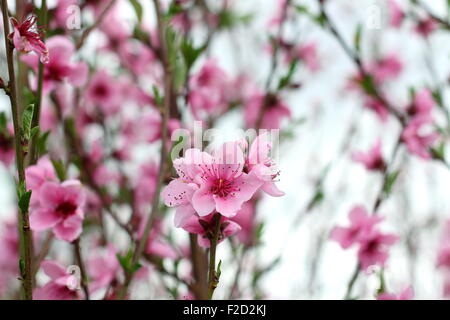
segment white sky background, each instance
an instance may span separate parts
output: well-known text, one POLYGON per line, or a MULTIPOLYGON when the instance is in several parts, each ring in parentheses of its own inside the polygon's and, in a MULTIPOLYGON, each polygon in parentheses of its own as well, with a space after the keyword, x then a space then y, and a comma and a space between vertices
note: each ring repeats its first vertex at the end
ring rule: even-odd
MULTIPOLYGON (((382 125, 371 111, 364 109, 356 96, 344 92, 345 79, 356 70, 352 63, 331 36, 303 16, 300 30, 287 30, 289 34, 306 41, 312 40, 318 43, 323 71, 312 75, 303 69, 295 75, 303 84, 302 88, 286 96, 295 118, 305 117, 307 121, 296 130, 294 139, 283 141, 280 153, 281 180, 278 186, 287 193, 283 198, 265 198, 258 208, 258 215, 263 216, 265 221, 264 246, 259 252, 259 258, 264 265, 281 255, 281 264, 264 278, 263 284, 268 298, 309 299, 342 299, 356 262, 356 250, 342 250, 335 242, 324 240, 312 291, 309 287, 311 260, 315 258, 317 242, 320 237, 326 237, 333 225, 347 223, 347 213, 357 203, 372 207, 382 179, 378 174, 367 173, 361 165, 352 163, 348 154, 340 154, 339 150, 352 119, 358 119, 357 133, 352 141, 351 150, 367 150, 379 136, 383 140, 383 154, 389 158, 399 129, 394 120, 382 125), (325 184, 326 200, 298 224, 293 223, 305 207, 314 192, 314 182, 327 164, 334 159, 338 159, 332 167, 325 184)), ((418 299, 441 298, 441 274, 435 267, 438 241, 444 221, 450 217, 450 199, 448 195, 450 175, 447 169, 434 162, 425 162, 405 154, 403 147, 397 159, 403 168, 391 198, 382 205, 379 211, 386 219, 381 228, 400 234, 402 240, 392 248, 386 275, 387 287, 395 293, 412 283, 418 299), (406 253, 405 237, 413 226, 418 230, 413 240, 417 246, 416 262, 411 263, 406 253), (438 223, 426 229, 422 226, 434 216, 438 223)), ((269 55, 262 49, 267 39, 266 24, 274 12, 277 0, 242 0, 236 1, 243 12, 252 12, 256 18, 249 28, 240 28, 231 34, 223 33, 214 40, 211 55, 218 58, 221 66, 232 74, 245 70, 263 85, 269 69, 269 55)), ((371 40, 379 37, 381 53, 398 52, 407 66, 401 78, 388 89, 388 97, 397 105, 406 106, 409 86, 421 87, 431 82, 424 58, 427 51, 423 40, 412 34, 408 23, 401 31, 364 30, 363 54, 366 60, 371 56, 371 40)), ((329 0, 328 12, 341 32, 350 43, 358 23, 366 23, 369 6, 376 4, 385 9, 386 0, 329 0)), ((447 34, 438 32, 429 39, 436 69, 441 82, 448 78, 450 47, 447 34)), ((375 275, 361 275, 353 293, 362 298, 372 298, 379 281, 375 275)), ((0 214, 10 214, 13 202, 14 189, 3 182, 0 191, 0 214)), ((225 116, 218 125, 226 132, 242 124, 242 116, 236 113, 225 116)), ((220 287, 216 290, 218 297, 226 297, 226 282, 233 277, 233 270, 226 268, 228 262, 225 257, 220 287)), ((432 0, 425 3, 441 16, 445 14, 445 0, 432 0)), ((147 5, 146 18, 154 24, 150 1, 141 1, 147 5)), ((315 9, 315 0, 298 2, 315 9)), ((0 109, 9 107, 4 97, 0 97, 0 109)), ((128 8, 123 11, 127 19, 131 19, 133 12, 128 8)), ((7 175, 0 171, 0 181, 10 181, 7 175)), ((0 67, 1 76, 5 77, 5 64, 2 60, 0 67)), ((94 34, 88 41, 92 44, 97 41, 94 34)), ((218 255, 227 251, 219 246, 218 255)), ((450 105, 447 92, 445 102, 450 105)), ((243 283, 249 280, 244 277, 243 283)))

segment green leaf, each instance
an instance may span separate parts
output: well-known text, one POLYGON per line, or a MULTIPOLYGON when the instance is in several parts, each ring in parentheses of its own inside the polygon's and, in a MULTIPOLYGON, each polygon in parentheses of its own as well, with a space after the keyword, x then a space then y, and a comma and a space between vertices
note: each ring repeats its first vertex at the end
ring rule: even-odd
POLYGON ((385 292, 386 292, 386 285, 384 275, 384 269, 381 269, 379 275, 379 279, 380 283, 379 287, 376 292, 376 296, 377 296, 385 292))
POLYGON ((258 241, 259 243, 262 238, 264 232, 265 226, 264 222, 260 222, 262 223, 259 223, 256 229, 255 234, 256 238, 258 241))
POLYGON ((168 19, 178 14, 183 12, 184 10, 180 5, 175 2, 173 2, 171 3, 166 15, 168 19))
POLYGON ((359 24, 357 27, 356 32, 354 38, 354 44, 356 52, 360 52, 361 44, 362 34, 363 28, 362 24, 359 24))
POLYGON ((181 44, 181 52, 185 61, 187 70, 191 70, 190 69, 193 65, 197 59, 204 50, 205 48, 204 46, 197 48, 193 45, 192 41, 188 40, 184 40, 181 44))
POLYGON ((60 181, 64 181, 66 177, 66 169, 63 161, 61 160, 56 160, 52 159, 51 161, 52 163, 58 178, 60 181))
POLYGON ((288 71, 286 75, 281 78, 278 85, 278 90, 280 90, 287 86, 290 82, 294 73, 296 70, 298 64, 298 60, 296 59, 291 62, 291 63, 288 71))
POLYGON ((18 202, 19 209, 20 209, 22 213, 28 212, 29 205, 32 192, 33 191, 29 190, 22 194, 18 202))
POLYGON ((25 263, 23 259, 19 259, 19 267, 20 275, 23 277, 25 274, 25 263))
POLYGON ((32 104, 35 105, 37 101, 37 99, 32 91, 30 90, 26 87, 24 87, 23 90, 24 101, 24 105, 28 105, 32 104))
POLYGON ((22 128, 23 136, 26 141, 29 141, 31 136, 31 126, 34 110, 34 106, 35 105, 31 104, 23 111, 22 118, 22 128))
POLYGON ((4 133, 7 129, 7 125, 8 123, 7 118, 5 112, 0 112, 0 133, 4 133))
POLYGON ((251 14, 247 14, 241 15, 229 9, 226 9, 219 12, 218 17, 218 28, 221 29, 230 29, 242 23, 243 24, 248 24, 253 19, 253 15, 251 14))
POLYGON ((16 186, 16 193, 19 200, 26 191, 27 191, 25 186, 25 182, 23 181, 19 183, 16 186))
POLYGON ((185 80, 186 82, 187 68, 184 60, 180 57, 176 59, 175 64, 174 72, 174 76, 173 83, 174 81, 174 86, 177 90, 184 86, 185 80))
POLYGON ((139 25, 142 21, 143 15, 143 8, 141 4, 140 4, 138 0, 130 0, 130 4, 132 5, 139 23, 139 25))
POLYGON ((307 207, 308 212, 309 211, 313 209, 315 207, 322 202, 325 196, 324 192, 323 192, 322 188, 319 188, 316 192, 313 197, 310 201, 307 207))
POLYGON ((387 175, 383 188, 383 192, 384 192, 386 196, 389 196, 396 181, 400 172, 401 171, 397 170, 387 175))
POLYGON ((322 11, 321 13, 313 18, 316 22, 317 23, 321 26, 323 27, 325 26, 327 22, 327 18, 325 14, 322 11))
POLYGON ((307 14, 309 14, 309 11, 307 7, 300 5, 295 5, 295 9, 300 13, 307 14))
POLYGON ((32 128, 31 132, 31 136, 29 137, 34 138, 35 136, 39 137, 40 129, 40 128, 41 127, 37 126, 33 128, 32 128))
POLYGON ((443 102, 443 98, 441 92, 439 90, 435 90, 431 92, 434 99, 438 105, 441 109, 445 109, 443 102))
POLYGON ((39 155, 42 155, 47 153, 48 151, 47 147, 47 143, 50 133, 50 131, 46 131, 44 134, 40 133, 38 139, 37 143, 39 155))
POLYGON ((221 268, 222 260, 219 260, 219 262, 217 268, 216 274, 217 278, 217 280, 219 280, 221 275, 221 268))
POLYGON ((373 78, 370 74, 366 74, 361 81, 360 84, 362 88, 367 94, 372 96, 376 95, 376 88, 375 83, 373 78))
POLYGON ((176 67, 176 61, 178 54, 180 42, 180 37, 177 33, 173 28, 173 27, 169 25, 166 29, 165 36, 166 41, 167 45, 168 55, 168 61, 170 65, 174 68, 176 67))
POLYGON ((123 256, 117 252, 116 256, 121 266, 125 273, 130 274, 132 274, 139 270, 142 266, 141 264, 137 263, 133 265, 133 250, 128 250, 128 252, 123 256))
POLYGON ((163 105, 163 98, 160 93, 158 87, 157 88, 154 84, 152 87, 153 95, 155 102, 155 104, 159 107, 163 105))
POLYGON ((445 143, 443 142, 441 142, 438 146, 430 149, 432 155, 434 159, 444 161, 445 163, 445 143))

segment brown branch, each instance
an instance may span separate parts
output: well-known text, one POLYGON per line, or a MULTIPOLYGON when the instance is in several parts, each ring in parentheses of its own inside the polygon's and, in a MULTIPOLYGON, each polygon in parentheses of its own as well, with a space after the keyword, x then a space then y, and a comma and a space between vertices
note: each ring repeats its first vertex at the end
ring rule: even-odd
POLYGON ((73 242, 74 250, 74 254, 76 259, 76 263, 77 263, 80 269, 81 277, 81 285, 85 294, 85 299, 88 300, 90 299, 89 290, 87 281, 87 275, 86 271, 82 257, 81 248, 79 242, 80 242, 79 238, 73 242))
POLYGON ((91 33, 93 31, 102 23, 104 19, 107 15, 111 8, 113 8, 113 7, 117 0, 111 0, 97 18, 94 24, 84 30, 81 36, 76 45, 76 49, 79 50, 84 44, 88 37, 91 33))
POLYGON ((211 245, 209 250, 210 254, 209 263, 209 275, 208 282, 209 286, 208 291, 208 299, 211 300, 219 281, 219 276, 216 271, 216 251, 219 238, 220 234, 221 221, 222 217, 219 213, 216 213, 212 219, 212 223, 215 222, 214 231, 212 238, 210 241, 211 245))
MULTIPOLYGON (((15 77, 13 52, 14 48, 8 37, 10 33, 8 6, 7 0, 1 0, 1 8, 3 19, 4 34, 9 78, 8 91, 8 95, 10 100, 13 120, 16 161, 17 170, 20 188, 26 189, 26 182, 24 166, 24 155, 22 143, 21 126, 19 122, 19 109, 17 97, 17 90, 15 77)), ((20 252, 20 260, 19 262, 23 293, 23 298, 27 300, 32 300, 32 291, 33 287, 32 272, 32 237, 29 220, 29 214, 28 210, 23 211, 19 209, 19 218, 20 252)))

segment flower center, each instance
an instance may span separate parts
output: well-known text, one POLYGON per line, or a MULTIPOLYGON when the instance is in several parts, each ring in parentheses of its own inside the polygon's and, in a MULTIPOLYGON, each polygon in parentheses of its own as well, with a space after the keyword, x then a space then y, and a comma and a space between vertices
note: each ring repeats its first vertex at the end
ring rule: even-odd
POLYGON ((59 204, 56 210, 58 213, 64 216, 70 216, 74 214, 77 208, 77 206, 71 202, 64 202, 60 204, 59 204))
POLYGON ((99 97, 103 97, 107 96, 108 92, 107 88, 103 85, 97 85, 94 90, 96 96, 99 97))
POLYGON ((372 254, 376 253, 379 249, 379 242, 375 240, 371 240, 367 245, 366 250, 368 253, 372 254))
POLYGON ((227 196, 231 193, 232 193, 236 191, 236 189, 233 183, 227 180, 226 180, 219 178, 220 179, 215 180, 210 190, 212 193, 222 198, 227 196))

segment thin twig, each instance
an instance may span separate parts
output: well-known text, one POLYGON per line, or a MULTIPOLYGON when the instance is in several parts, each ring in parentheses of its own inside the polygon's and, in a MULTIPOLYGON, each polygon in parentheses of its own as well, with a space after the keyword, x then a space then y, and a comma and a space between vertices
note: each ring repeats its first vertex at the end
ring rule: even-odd
POLYGON ((78 42, 77 41, 76 49, 79 50, 84 44, 86 40, 91 33, 93 31, 101 24, 111 8, 113 8, 113 7, 117 0, 111 0, 111 1, 104 9, 97 18, 94 24, 84 30, 78 42))
MULTIPOLYGON (((26 188, 26 182, 24 166, 24 155, 22 147, 21 134, 21 127, 19 121, 19 109, 17 97, 17 90, 15 76, 13 52, 14 48, 8 37, 10 33, 8 6, 7 0, 1 0, 1 7, 3 18, 3 22, 5 43, 9 78, 8 91, 8 95, 10 100, 13 120, 17 171, 20 186, 26 188)), ((19 209, 19 222, 20 248, 20 259, 19 263, 23 290, 23 298, 27 300, 32 300, 32 290, 33 286, 32 275, 32 237, 29 220, 29 214, 28 210, 23 211, 19 209)))
POLYGON ((213 296, 215 290, 218 284, 219 276, 216 271, 216 251, 219 238, 220 234, 221 221, 222 217, 219 213, 216 213, 212 219, 212 223, 216 222, 215 223, 212 239, 210 239, 211 244, 210 244, 209 275, 208 282, 209 286, 208 291, 208 299, 211 300, 213 296))
MULTIPOLYGON (((44 72, 44 64, 39 60, 38 73, 38 81, 36 98, 36 102, 34 107, 31 128, 34 128, 40 125, 39 124, 41 111, 43 88, 44 72)), ((33 136, 31 140, 30 150, 29 157, 29 165, 34 165, 37 161, 39 156, 38 152, 37 141, 39 137, 39 133, 33 136)), ((39 22, 40 26, 46 26, 47 22, 47 5, 46 0, 42 0, 41 8, 39 18, 39 22)), ((44 38, 45 35, 45 31, 42 33, 44 38)))
POLYGON ((75 258, 76 258, 76 262, 78 265, 80 269, 81 277, 81 285, 85 294, 85 299, 88 300, 90 299, 88 284, 87 275, 84 263, 82 257, 81 248, 79 242, 80 242, 79 238, 73 242, 75 258))

